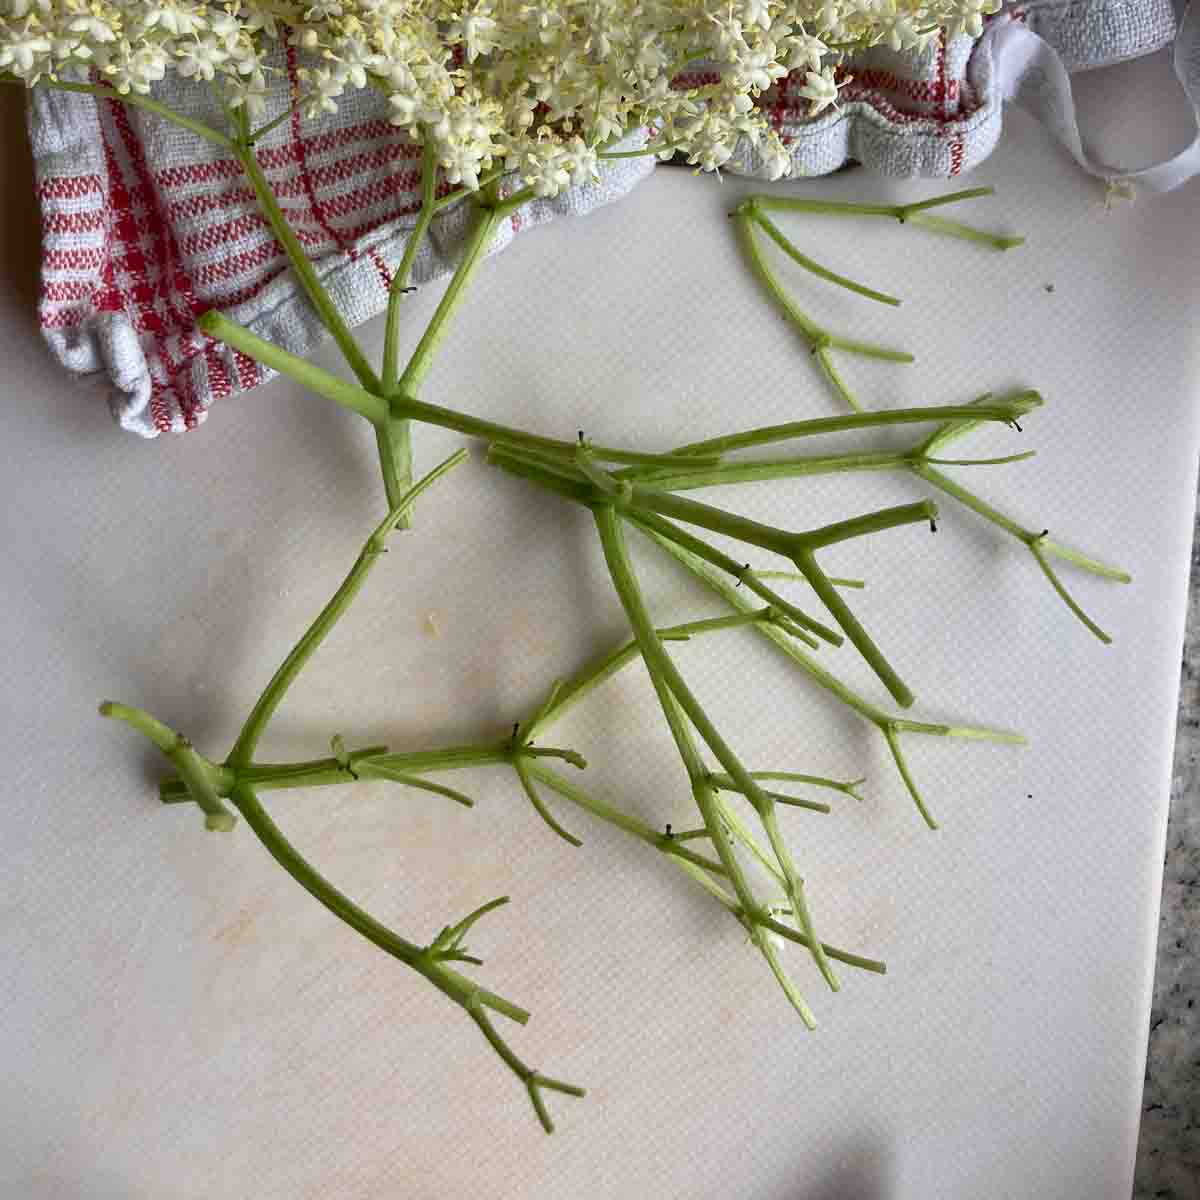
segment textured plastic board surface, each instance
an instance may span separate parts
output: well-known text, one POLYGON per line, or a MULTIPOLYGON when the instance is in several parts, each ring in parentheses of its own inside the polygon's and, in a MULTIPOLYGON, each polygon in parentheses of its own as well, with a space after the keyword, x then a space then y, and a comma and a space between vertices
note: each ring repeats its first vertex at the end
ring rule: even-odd
MULTIPOLYGON (((0 751, 6 766, 0 1006, 0 1192, 27 1197, 428 1197, 449 1195, 727 1198, 1128 1196, 1136 1140, 1200 424, 1196 188, 1111 211, 1031 125, 1013 116, 1002 149, 964 184, 998 185, 968 218, 1027 234, 1026 249, 1003 256, 884 223, 784 219, 835 269, 905 297, 887 311, 788 271, 799 298, 841 330, 913 348, 913 366, 845 366, 868 404, 945 403, 1015 386, 1037 386, 1049 401, 1018 433, 993 429, 962 445, 974 454, 1038 448, 1035 461, 970 476, 995 504, 1134 571, 1128 588, 1065 572, 1073 590, 1117 640, 1105 649, 1072 620, 1022 549, 947 500, 936 539, 916 527, 840 548, 827 562, 870 583, 853 602, 919 694, 915 716, 1015 726, 1031 736, 1028 749, 911 739, 909 753, 944 829, 924 830, 872 730, 827 701, 745 632, 678 647, 677 661, 751 765, 869 776, 866 804, 783 817, 824 936, 889 961, 886 979, 843 972, 844 992, 832 997, 799 954, 790 959, 822 1022, 806 1034, 733 922, 649 849, 560 806, 555 812, 586 844, 576 851, 551 836, 503 773, 463 779, 480 802, 474 812, 383 786, 267 796, 284 830, 354 897, 414 939, 502 892, 514 902, 478 929, 484 981, 535 1012, 512 1042, 527 1060, 590 1088, 586 1101, 551 1100, 560 1132, 545 1139, 519 1088, 457 1009, 318 908, 271 862, 243 824, 229 837, 206 835, 194 810, 156 806, 157 762, 133 736, 93 715, 106 694, 147 707, 220 754, 275 664, 339 581, 381 511, 370 434, 353 418, 282 383, 217 408, 198 432, 145 445, 111 429, 94 390, 67 383, 42 356, 15 305, 0 324, 1 596, 0 751)), ((748 186, 662 170, 625 204, 530 234, 486 268, 428 383, 427 398, 562 436, 662 447, 732 428, 836 411, 809 359, 742 270, 725 214, 748 186)), ((321 755, 331 733, 406 748, 500 736, 562 675, 625 634, 587 517, 496 472, 479 455, 430 496, 289 698, 263 745, 267 758, 321 755)), ((643 672, 631 667, 554 735, 586 752, 597 792, 654 822, 686 823, 690 802, 643 672)), ((750 514, 801 527, 924 494, 913 481, 882 476, 754 486, 722 497, 750 514)), ((636 545, 657 620, 717 613, 716 604, 636 545)), ((865 200, 930 192, 853 174, 811 185, 811 194, 865 200)), ((460 439, 423 429, 418 460, 428 467, 460 439)), ((886 699, 845 650, 827 653, 877 700, 886 699)), ((408 311, 413 332, 437 301, 432 287, 408 311)))

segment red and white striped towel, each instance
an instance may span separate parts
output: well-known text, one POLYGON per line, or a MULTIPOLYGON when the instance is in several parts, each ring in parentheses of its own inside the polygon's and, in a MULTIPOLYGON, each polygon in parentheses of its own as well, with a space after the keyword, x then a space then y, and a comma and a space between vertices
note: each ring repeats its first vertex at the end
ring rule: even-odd
MULTIPOLYGON (((147 437, 197 425, 213 401, 253 387, 271 372, 201 335, 194 322, 207 309, 219 308, 261 336, 303 356, 324 336, 316 314, 298 287, 235 161, 207 142, 146 112, 84 95, 37 89, 31 101, 29 122, 44 224, 40 321, 52 350, 70 372, 103 378, 113 412, 123 427, 147 437)), ((761 101, 792 152, 797 177, 827 173, 852 160, 889 175, 952 177, 987 157, 999 136, 1004 89, 990 45, 991 28, 978 45, 967 38, 937 41, 920 55, 898 55, 877 49, 853 62, 840 109, 810 121, 797 79, 782 80, 761 101)), ((338 307, 353 326, 380 314, 419 205, 418 149, 404 143, 388 123, 382 99, 369 90, 346 95, 338 113, 309 122, 286 121, 260 143, 260 161, 283 209, 338 307)), ((1001 21, 1023 20, 1071 46, 1079 67, 1081 46, 1092 45, 1090 65, 1148 52, 1168 42, 1174 31, 1169 0, 1041 0, 1010 11, 1001 21), (1093 30, 1090 43, 1079 33, 1083 24, 1093 30)), ((600 182, 524 206, 500 231, 492 252, 502 250, 520 230, 561 216, 584 213, 623 196, 653 169, 653 157, 617 160, 607 165, 600 182)), ((451 269, 472 211, 461 204, 438 216, 414 266, 413 283, 422 284, 451 269)), ((219 124, 207 89, 173 78, 160 85, 155 98, 200 119, 219 124)), ((277 91, 269 101, 268 118, 284 111, 296 69, 295 56, 280 53, 277 91)), ((742 147, 730 168, 752 176, 759 168, 753 151, 742 147)))

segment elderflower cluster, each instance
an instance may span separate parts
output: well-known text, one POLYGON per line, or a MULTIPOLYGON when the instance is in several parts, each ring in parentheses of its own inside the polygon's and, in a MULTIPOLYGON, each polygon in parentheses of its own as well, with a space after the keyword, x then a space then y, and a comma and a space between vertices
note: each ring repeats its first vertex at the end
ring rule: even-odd
POLYGON ((882 44, 901 50, 921 47, 941 29, 978 36, 984 15, 997 11, 1001 0, 576 0, 536 4, 518 0, 115 0, 0 0, 0 76, 32 84, 97 79, 123 94, 147 95, 169 73, 217 87, 225 103, 255 122, 263 120, 274 54, 285 43, 303 54, 298 103, 307 117, 333 111, 347 90, 373 87, 387 97, 392 122, 421 144, 432 141, 447 181, 473 189, 493 169, 513 170, 539 195, 550 196, 595 174, 598 154, 629 131, 652 127, 664 155, 682 152, 698 169, 716 170, 730 158, 741 136, 757 147, 773 179, 787 172, 790 158, 754 103, 780 77, 803 71, 801 91, 816 115, 838 100, 834 68, 843 54, 882 44), (672 85, 682 69, 701 62, 714 81, 688 91, 672 85))

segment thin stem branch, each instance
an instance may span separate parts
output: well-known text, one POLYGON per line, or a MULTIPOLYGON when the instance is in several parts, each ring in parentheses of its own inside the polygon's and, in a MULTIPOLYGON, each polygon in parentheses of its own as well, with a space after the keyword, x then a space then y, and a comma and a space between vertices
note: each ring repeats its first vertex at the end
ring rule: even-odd
MULTIPOLYGON (((610 505, 595 509, 594 516, 613 582, 632 625, 648 669, 668 713, 677 705, 755 808, 786 879, 789 898, 805 932, 813 939, 813 956, 829 986, 836 991, 839 984, 814 935, 803 896, 801 881, 795 871, 790 854, 777 829, 772 801, 765 796, 711 722, 656 636, 629 561, 619 518, 610 505)), ((694 754, 689 753, 685 761, 695 792, 698 784, 710 793, 711 783, 706 776, 700 777, 694 754)), ((716 835, 713 824, 706 815, 705 824, 716 835)), ((681 722, 676 718, 672 723, 673 731, 681 722)))
POLYGON ((467 457, 466 450, 459 450, 427 475, 407 493, 370 536, 341 586, 278 669, 249 715, 226 764, 236 768, 250 763, 259 739, 297 675, 340 618, 356 595, 379 557, 385 552, 387 538, 403 514, 420 494, 467 457))
POLYGON ((913 356, 907 352, 840 338, 833 335, 801 311, 786 291, 759 248, 752 212, 743 206, 732 214, 735 228, 743 253, 752 273, 784 316, 800 334, 839 394, 856 410, 861 407, 834 369, 825 351, 832 346, 862 356, 904 363, 913 362, 913 356))
POLYGON ((386 420, 389 414, 388 402, 379 395, 340 378, 264 339, 215 310, 209 310, 197 319, 197 326, 209 336, 240 351, 249 357, 299 384, 306 389, 358 414, 377 426, 386 420))
POLYGON ((964 420, 997 422, 1010 425, 1040 405, 1041 400, 1037 393, 1024 392, 1004 400, 980 404, 930 406, 862 412, 834 417, 819 418, 768 426, 688 444, 673 452, 680 456, 695 454, 722 454, 745 448, 817 435, 904 424, 964 420))
POLYGON ((591 814, 628 833, 670 857, 688 862, 705 871, 720 875, 727 873, 721 863, 687 849, 678 843, 689 839, 683 834, 667 834, 653 828, 624 812, 597 799, 584 789, 551 770, 536 764, 531 764, 526 768, 531 777, 591 814))
POLYGON ((462 792, 443 784, 426 779, 418 775, 404 773, 378 763, 368 760, 351 767, 348 772, 358 779, 367 779, 376 778, 392 782, 402 786, 431 792, 443 796, 469 808, 474 806, 474 800, 462 792))
POLYGON ((555 819, 538 794, 530 768, 519 753, 514 755, 513 764, 524 792, 535 810, 550 829, 561 838, 574 847, 582 846, 581 840, 564 829, 555 819))
MULTIPOLYGON (((816 812, 827 814, 831 812, 831 807, 826 803, 799 798, 768 790, 762 793, 775 802, 816 812)), ((741 787, 727 774, 716 773, 711 776, 712 783, 720 788, 741 793, 741 787)), ((760 772, 750 772, 751 778, 758 782, 770 776, 760 772)))
MULTIPOLYGON (((197 320, 200 328, 214 338, 235 348, 308 389, 362 416, 377 426, 391 415, 454 430, 483 440, 550 452, 572 460, 579 442, 540 436, 400 395, 388 401, 303 359, 267 341, 215 311, 210 311, 197 320)), ((656 467, 670 467, 677 464, 716 465, 720 455, 650 454, 591 444, 589 450, 598 460, 656 467)))
POLYGON ((101 98, 141 108, 193 133, 207 141, 229 151, 235 151, 235 145, 232 139, 220 131, 175 111, 147 96, 133 92, 121 93, 107 85, 58 80, 42 77, 36 86, 43 86, 62 91, 91 94, 101 98))
POLYGON ((929 464, 929 459, 911 462, 910 468, 917 476, 948 495, 1024 544, 1029 550, 1056 593, 1086 628, 1104 644, 1111 644, 1111 637, 1088 616, 1070 594, 1050 565, 1048 556, 1058 557, 1094 574, 1123 583, 1129 583, 1132 577, 1126 572, 1068 548, 1050 539, 1046 530, 1039 532, 1028 528, 1003 513, 929 464))
MULTIPOLYGON (((508 741, 494 745, 445 747, 441 749, 389 754, 387 746, 373 746, 350 752, 343 758, 333 757, 287 763, 253 763, 237 767, 221 766, 220 794, 226 796, 238 782, 250 783, 257 791, 308 788, 352 783, 373 768, 411 775, 510 763, 511 751, 508 741)), ((190 796, 182 779, 165 779, 159 786, 160 799, 167 804, 189 800, 190 796)))
MULTIPOLYGON (((553 700, 523 731, 525 739, 532 739, 559 719, 604 682, 639 657, 638 642, 634 639, 591 662, 576 676, 558 689, 553 700)), ((769 609, 756 609, 730 616, 694 621, 656 630, 662 641, 686 641, 692 637, 767 620, 770 614, 769 609)))
MULTIPOLYGON (((788 616, 804 630, 810 630, 834 646, 842 644, 843 638, 839 634, 786 600, 762 581, 760 576, 715 547, 692 535, 672 522, 650 512, 640 512, 630 516, 631 522, 644 531, 651 531, 668 538, 732 576, 769 605, 788 616)), ((819 643, 801 633, 801 639, 814 650, 819 643)))
MULTIPOLYGON (((677 865, 706 890, 717 898, 745 927, 748 922, 806 947, 810 946, 809 939, 801 932, 759 912, 747 914, 736 900, 728 895, 723 888, 690 864, 678 860, 677 865)), ((823 942, 822 947, 829 958, 869 972, 882 975, 888 973, 885 963, 848 952, 823 942)))
MULTIPOLYGON (((268 852, 310 895, 367 940, 422 975, 440 991, 461 1006, 481 1030, 496 1053, 525 1086, 542 1127, 549 1133, 555 1129, 540 1094, 544 1088, 577 1097, 585 1095, 584 1089, 545 1076, 523 1063, 498 1033, 487 1011, 495 1011, 522 1025, 530 1019, 528 1011, 483 988, 447 965, 447 960, 474 961, 469 955, 447 949, 436 940, 430 947, 422 947, 398 935, 365 912, 331 884, 296 850, 267 814, 249 785, 239 784, 231 799, 268 852)), ((477 910, 456 928, 464 932, 475 919, 503 902, 503 898, 477 910)))
POLYGON ((392 279, 389 291, 383 365, 381 380, 384 395, 391 395, 396 389, 399 377, 399 343, 401 302, 408 289, 408 283, 418 250, 427 233, 435 213, 437 173, 438 164, 436 146, 431 138, 423 145, 422 164, 422 201, 417 220, 406 241, 401 263, 392 279))
POLYGON ((484 260, 502 217, 496 208, 481 208, 477 220, 468 237, 461 260, 444 293, 438 306, 394 388, 389 389, 388 396, 400 393, 415 395, 432 366, 434 354, 449 330, 449 323, 463 300, 467 286, 484 260))
MULTIPOLYGON (((889 730, 894 736, 904 732, 1023 745, 1026 738, 1016 733, 979 727, 954 726, 916 721, 891 715, 867 700, 821 665, 793 641, 769 626, 755 625, 755 629, 769 640, 818 685, 844 705, 875 726, 893 746, 893 738, 888 738, 889 730)), ((744 611, 751 602, 707 564, 663 538, 655 536, 654 540, 669 554, 737 611, 744 611)), ((907 788, 912 776, 902 776, 907 788)))
POLYGON ((283 214, 250 144, 233 144, 232 149, 250 183, 273 235, 284 250, 300 284, 361 385, 366 391, 379 394, 380 382, 357 343, 352 332, 321 282, 315 268, 283 214))
POLYGON ((750 482, 840 473, 907 469, 910 463, 905 452, 856 452, 840 455, 800 456, 768 460, 730 460, 710 469, 677 469, 665 468, 650 470, 630 469, 629 477, 664 491, 683 491, 750 482))
POLYGON ((99 707, 100 715, 125 722, 148 738, 172 763, 180 775, 188 795, 204 811, 206 828, 211 831, 228 832, 234 828, 235 819, 220 799, 222 779, 221 769, 200 755, 186 738, 142 710, 111 701, 103 701, 99 707))
POLYGON ((755 209, 750 214, 755 223, 797 264, 817 277, 872 300, 892 306, 898 306, 902 303, 898 298, 867 287, 825 268, 801 252, 763 212, 755 209))
MULTIPOLYGON (((399 348, 403 297, 410 291, 409 281, 418 250, 425 239, 436 211, 437 155, 432 139, 427 138, 422 153, 422 202, 415 226, 408 235, 401 261, 389 285, 381 382, 381 393, 387 397, 395 391, 399 376, 399 348)), ((393 416, 390 411, 375 427, 378 453, 389 507, 395 505, 400 495, 411 485, 413 465, 411 423, 407 418, 393 416)), ((410 522, 407 514, 401 519, 400 528, 409 528, 410 522)))

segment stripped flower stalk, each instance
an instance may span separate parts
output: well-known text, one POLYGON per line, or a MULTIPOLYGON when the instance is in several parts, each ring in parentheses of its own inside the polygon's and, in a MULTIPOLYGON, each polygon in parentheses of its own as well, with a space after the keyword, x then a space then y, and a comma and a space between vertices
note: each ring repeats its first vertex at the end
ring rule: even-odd
MULTIPOLYGON (((106 700, 100 713, 123 721, 153 741, 179 773, 159 786, 164 803, 193 802, 204 812, 207 830, 228 832, 236 826, 231 804, 279 864, 318 901, 365 938, 418 973, 466 1011, 498 1055, 522 1083, 546 1132, 554 1130, 542 1092, 584 1096, 583 1089, 530 1068, 515 1054, 494 1025, 491 1014, 497 1013, 525 1025, 529 1012, 475 983, 452 964, 483 965, 465 946, 464 936, 481 917, 508 902, 506 896, 486 903, 424 945, 406 939, 373 918, 341 893, 292 845, 262 805, 259 793, 379 780, 441 796, 469 808, 475 804, 469 795, 428 775, 498 764, 510 765, 538 814, 559 835, 576 847, 582 843, 560 825, 544 803, 542 788, 655 847, 720 898, 756 941, 770 937, 772 968, 779 972, 776 941, 783 937, 805 946, 822 961, 833 959, 879 974, 884 964, 816 941, 810 928, 783 925, 774 913, 750 900, 737 861, 723 855, 718 861, 688 847, 689 833, 659 832, 588 793, 547 766, 554 759, 583 770, 587 762, 574 750, 533 744, 552 723, 635 657, 636 641, 597 661, 566 684, 555 684, 546 700, 504 740, 397 754, 380 745, 348 750, 341 735, 333 735, 330 757, 289 763, 265 763, 254 760, 259 740, 300 672, 347 610, 386 548, 387 540, 417 496, 467 456, 461 449, 417 484, 368 539, 345 580, 272 677, 247 718, 229 754, 219 763, 202 756, 186 738, 142 710, 106 700), (740 901, 731 902, 716 880, 732 876, 740 901)), ((791 626, 779 613, 768 609, 688 623, 656 632, 664 640, 678 641, 752 624, 791 626)), ((793 773, 768 773, 754 778, 787 779, 854 795, 854 784, 793 773)), ((771 792, 770 800, 828 813, 829 805, 771 792)), ((715 796, 718 785, 737 790, 736 781, 706 772, 702 784, 715 796)), ((741 836, 763 859, 766 854, 743 832, 741 836)), ((726 814, 723 828, 736 824, 734 816, 726 814)))
POLYGON ((979 187, 907 204, 865 204, 757 194, 743 200, 731 214, 746 263, 779 311, 798 332, 832 388, 853 411, 863 408, 833 363, 832 351, 904 364, 914 362, 912 353, 847 338, 833 333, 802 311, 786 290, 764 254, 761 239, 764 234, 796 264, 818 278, 885 305, 900 306, 901 299, 866 286, 826 268, 802 252, 767 215, 773 211, 819 215, 884 218, 1000 250, 1008 250, 1024 244, 1021 237, 995 234, 943 217, 932 211, 947 205, 993 195, 991 187, 979 187))
MULTIPOLYGON (((824 943, 816 932, 803 883, 777 819, 778 805, 826 809, 827 805, 763 787, 778 778, 853 793, 854 785, 786 772, 749 771, 710 720, 663 648, 672 641, 744 625, 770 637, 819 685, 878 727, 921 814, 934 825, 900 750, 899 736, 910 732, 1019 741, 1020 736, 982 728, 937 725, 891 716, 856 694, 810 655, 821 641, 838 645, 844 635, 855 644, 902 705, 913 696, 861 625, 815 558, 824 546, 914 521, 931 521, 937 510, 926 501, 807 531, 780 531, 674 494, 695 487, 765 478, 775 464, 748 464, 728 456, 744 449, 825 434, 923 422, 937 427, 905 461, 911 469, 936 470, 948 441, 985 421, 1015 425, 1041 401, 1032 393, 955 405, 852 414, 741 431, 663 454, 631 450, 516 430, 417 399, 415 392, 485 250, 505 201, 487 189, 479 199, 481 215, 459 268, 395 391, 386 397, 363 381, 347 382, 263 341, 216 312, 203 318, 205 331, 369 421, 380 435, 395 421, 430 423, 489 442, 495 463, 592 508, 619 595, 634 629, 634 640, 566 684, 554 687, 543 704, 506 738, 478 745, 399 753, 376 746, 350 751, 336 738, 332 757, 287 764, 253 762, 256 740, 303 664, 348 605, 390 531, 401 522, 423 484, 394 506, 338 594, 277 673, 223 764, 210 763, 146 715, 112 705, 107 709, 152 735, 180 772, 161 789, 165 801, 189 799, 200 805, 211 828, 227 828, 233 819, 223 802, 231 802, 278 861, 324 904, 360 932, 425 976, 468 1012, 499 1056, 524 1083, 542 1125, 552 1128, 541 1092, 579 1090, 530 1069, 507 1047, 485 1010, 528 1015, 489 992, 469 989, 447 963, 474 963, 461 942, 467 927, 493 906, 485 906, 423 947, 398 938, 339 896, 288 844, 261 807, 259 792, 379 778, 469 804, 468 796, 428 775, 498 762, 511 766, 524 794, 552 831, 573 845, 580 843, 545 802, 549 794, 624 830, 660 852, 726 908, 742 926, 806 1025, 815 1016, 780 960, 779 939, 805 947, 831 988, 839 986, 833 962, 882 973, 883 964, 824 943), (537 736, 592 689, 635 657, 646 663, 684 766, 701 821, 696 829, 658 832, 599 798, 548 764, 553 757, 582 768, 576 751, 534 745, 537 736), (640 529, 698 575, 737 611, 729 615, 657 631, 651 623, 623 540, 626 525, 640 529), (840 632, 785 598, 758 573, 717 549, 683 526, 736 536, 756 548, 785 554, 812 587, 840 632), (762 897, 738 859, 737 845, 757 859, 785 900, 762 897), (765 844, 744 824, 730 796, 741 795, 755 811, 765 844), (717 763, 705 764, 697 736, 717 763), (709 841, 713 856, 692 847, 709 841)), ((823 462, 828 469, 883 469, 880 452, 864 451, 823 462)))
MULTIPOLYGON (((716 467, 679 468, 668 466, 653 468, 626 468, 617 475, 663 491, 677 492, 720 486, 840 473, 891 471, 906 471, 949 496, 1026 547, 1053 588, 1072 614, 1101 641, 1108 645, 1112 638, 1083 611, 1054 569, 1050 559, 1058 559, 1091 574, 1117 582, 1130 583, 1129 573, 1050 538, 1048 529, 1034 529, 1009 516, 940 469, 944 466, 965 467, 1008 465, 1035 457, 1035 449, 993 458, 945 458, 942 451, 977 428, 995 412, 995 399, 989 392, 963 407, 979 412, 980 417, 948 420, 904 451, 855 451, 830 455, 811 455, 762 460, 722 460, 716 467)), ((750 434, 695 443, 692 448, 707 454, 763 443, 752 438, 765 438, 765 430, 750 434)), ((846 427, 839 422, 850 418, 833 418, 774 427, 775 431, 822 432, 846 427)), ((1015 414, 1023 417, 1044 403, 1037 392, 1020 392, 1009 398, 1015 414)), ((891 410, 898 414, 922 410, 891 410)))

